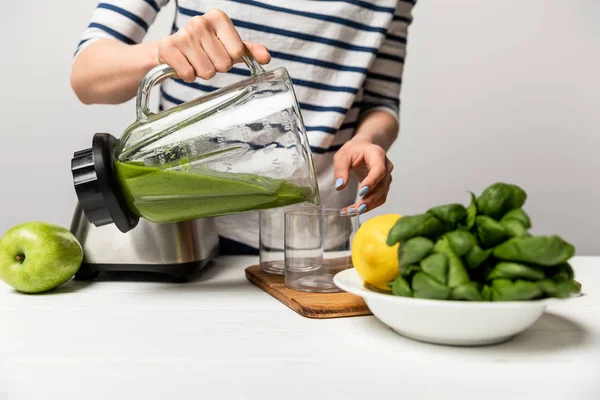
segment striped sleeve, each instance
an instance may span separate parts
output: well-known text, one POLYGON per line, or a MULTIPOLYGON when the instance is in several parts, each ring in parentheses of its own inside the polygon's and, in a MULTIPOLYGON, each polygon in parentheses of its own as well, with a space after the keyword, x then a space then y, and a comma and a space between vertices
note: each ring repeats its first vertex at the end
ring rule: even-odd
POLYGON ((130 45, 134 44, 138 44, 142 42, 150 26, 154 21, 160 9, 167 4, 170 0, 100 0, 92 16, 91 22, 84 32, 75 52, 75 58, 81 50, 96 40, 103 38, 113 38, 130 45))
POLYGON ((384 40, 368 73, 363 86, 363 94, 361 110, 361 115, 373 110, 380 109, 388 111, 397 119, 399 115, 399 98, 406 50, 408 27, 412 21, 412 11, 413 3, 406 1, 398 1, 392 22, 389 27, 384 40))

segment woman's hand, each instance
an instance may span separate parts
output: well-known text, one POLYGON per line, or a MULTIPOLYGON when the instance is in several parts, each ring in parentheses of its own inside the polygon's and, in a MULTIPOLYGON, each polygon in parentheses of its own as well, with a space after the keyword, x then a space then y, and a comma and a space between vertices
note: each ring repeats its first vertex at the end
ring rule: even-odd
POLYGON ((343 190, 348 182, 350 173, 354 174, 359 180, 359 194, 360 198, 358 202, 341 210, 342 214, 361 214, 383 205, 386 201, 392 180, 393 163, 387 158, 386 152, 383 147, 369 140, 356 137, 344 145, 334 156, 334 168, 336 180, 336 190, 343 190))
MULTIPOLYGON (((230 19, 223 11, 214 9, 201 16, 196 16, 190 19, 187 25, 174 34, 160 41, 157 50, 157 62, 167 64, 174 68, 178 76, 186 82, 193 82, 197 77, 207 80, 215 76, 216 72, 225 72, 231 69, 234 64, 241 61, 244 50, 244 44, 230 19)), ((270 56, 266 46, 254 43, 244 43, 259 63, 264 64, 270 62, 270 56)))

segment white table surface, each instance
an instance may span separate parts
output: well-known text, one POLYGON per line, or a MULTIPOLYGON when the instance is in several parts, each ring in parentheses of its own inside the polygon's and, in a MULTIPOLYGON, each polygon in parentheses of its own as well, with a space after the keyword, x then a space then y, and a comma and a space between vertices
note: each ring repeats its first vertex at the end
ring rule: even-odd
POLYGON ((574 258, 573 263, 577 278, 583 285, 584 296, 553 307, 529 330, 504 344, 478 348, 454 348, 420 343, 398 336, 372 317, 314 320, 301 317, 247 281, 243 269, 256 261, 255 257, 220 258, 194 282, 183 284, 131 281, 69 282, 56 292, 45 295, 22 295, 0 284, 0 400, 58 399, 62 400, 117 399, 371 399, 382 397, 397 399, 573 399, 600 399, 600 257, 574 258))

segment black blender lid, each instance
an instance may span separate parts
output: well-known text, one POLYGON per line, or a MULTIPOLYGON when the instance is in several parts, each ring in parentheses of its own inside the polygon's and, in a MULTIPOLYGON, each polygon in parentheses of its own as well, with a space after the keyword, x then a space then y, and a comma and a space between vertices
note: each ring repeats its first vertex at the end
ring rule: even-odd
POLYGON ((92 148, 75 152, 71 162, 74 187, 81 206, 87 219, 97 227, 114 223, 121 232, 126 233, 135 227, 139 221, 139 217, 132 213, 127 206, 114 171, 112 154, 117 141, 115 137, 107 133, 96 133, 93 138, 92 148))

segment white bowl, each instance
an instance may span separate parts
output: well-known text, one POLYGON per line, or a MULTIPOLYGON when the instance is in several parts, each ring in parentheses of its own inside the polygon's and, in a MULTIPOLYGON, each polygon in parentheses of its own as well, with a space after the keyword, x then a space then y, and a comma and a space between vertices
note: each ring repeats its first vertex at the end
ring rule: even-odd
POLYGON ((361 278, 354 268, 343 271, 335 275, 334 282, 339 288, 349 293, 362 297, 374 316, 399 334, 412 339, 432 343, 448 345, 469 346, 487 345, 503 342, 532 326, 544 312, 548 304, 562 300, 554 299, 547 299, 527 301, 490 302, 447 301, 410 298, 375 292, 365 288, 361 278))

